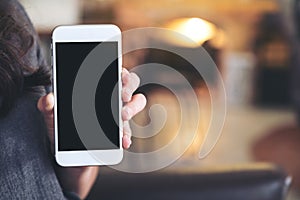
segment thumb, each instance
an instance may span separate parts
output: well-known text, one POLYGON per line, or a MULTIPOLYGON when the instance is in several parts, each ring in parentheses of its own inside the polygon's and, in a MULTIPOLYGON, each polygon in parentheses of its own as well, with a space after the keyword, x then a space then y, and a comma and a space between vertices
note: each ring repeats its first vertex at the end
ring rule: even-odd
POLYGON ((47 127, 49 139, 51 144, 53 145, 54 143, 54 105, 54 98, 53 93, 50 93, 42 97, 38 100, 37 106, 39 110, 40 110, 44 117, 45 122, 47 127))

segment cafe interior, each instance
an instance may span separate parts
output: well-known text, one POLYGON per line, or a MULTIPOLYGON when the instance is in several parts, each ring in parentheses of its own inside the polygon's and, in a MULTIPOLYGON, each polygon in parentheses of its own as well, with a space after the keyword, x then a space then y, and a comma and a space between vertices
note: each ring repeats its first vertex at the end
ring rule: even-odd
POLYGON ((221 199, 236 200, 300 200, 300 95, 296 95, 300 89, 298 74, 300 75, 300 53, 299 49, 300 35, 300 3, 296 0, 131 0, 53 0, 49 1, 31 0, 21 0, 39 34, 44 53, 48 56, 50 64, 50 47, 52 30, 59 25, 82 24, 115 24, 122 30, 123 67, 138 74, 142 80, 138 91, 146 96, 147 102, 146 108, 131 120, 132 136, 132 145, 129 150, 124 150, 124 160, 117 166, 101 166, 98 178, 87 199, 197 199, 212 200, 221 199))

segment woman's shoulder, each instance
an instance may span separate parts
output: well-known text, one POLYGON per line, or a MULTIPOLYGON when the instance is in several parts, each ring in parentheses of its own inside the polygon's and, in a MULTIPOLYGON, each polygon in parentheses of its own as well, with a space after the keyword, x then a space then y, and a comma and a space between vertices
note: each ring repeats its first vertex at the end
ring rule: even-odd
POLYGON ((18 98, 17 99, 12 108, 6 116, 0 119, 0 149, 1 153, 0 158, 0 178, 3 183, 12 183, 10 184, 0 184, 0 190, 6 199, 14 199, 21 196, 24 199, 48 199, 64 199, 61 189, 52 166, 52 156, 49 152, 49 148, 47 140, 47 134, 42 115, 39 111, 36 106, 39 95, 29 94, 25 94, 18 98))

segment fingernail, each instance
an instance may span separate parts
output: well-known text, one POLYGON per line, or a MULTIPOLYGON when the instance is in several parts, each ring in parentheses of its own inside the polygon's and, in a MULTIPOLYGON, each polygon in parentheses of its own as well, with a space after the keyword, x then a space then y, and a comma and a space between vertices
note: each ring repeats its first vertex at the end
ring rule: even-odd
POLYGON ((46 102, 45 101, 46 105, 47 106, 45 106, 47 110, 51 110, 53 108, 54 102, 54 96, 51 94, 49 94, 45 100, 46 102))
POLYGON ((49 103, 50 101, 53 105, 54 103, 54 98, 53 94, 49 94, 48 99, 49 99, 49 103))
POLYGON ((127 148, 129 148, 130 147, 132 143, 131 139, 128 139, 128 144, 127 148))
POLYGON ((132 142, 131 141, 130 137, 128 135, 124 135, 123 137, 124 141, 125 145, 126 143, 125 148, 129 148, 132 142))

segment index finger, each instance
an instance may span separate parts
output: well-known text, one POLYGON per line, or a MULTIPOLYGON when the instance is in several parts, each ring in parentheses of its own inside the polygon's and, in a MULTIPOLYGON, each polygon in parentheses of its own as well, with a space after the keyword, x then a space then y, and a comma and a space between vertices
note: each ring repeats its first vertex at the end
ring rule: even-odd
POLYGON ((131 100, 132 96, 132 95, 137 88, 138 88, 140 81, 139 77, 134 73, 130 73, 129 71, 124 68, 123 67, 122 76, 122 83, 123 87, 122 92, 122 100, 125 102, 129 102, 131 100))

